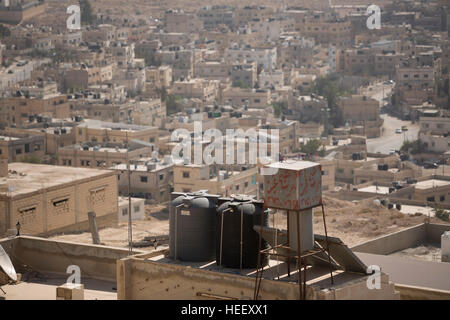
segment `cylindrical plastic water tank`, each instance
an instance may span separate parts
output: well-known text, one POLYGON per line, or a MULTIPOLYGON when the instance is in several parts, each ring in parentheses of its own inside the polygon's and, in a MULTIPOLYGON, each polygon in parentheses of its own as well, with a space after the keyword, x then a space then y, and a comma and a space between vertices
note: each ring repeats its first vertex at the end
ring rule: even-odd
MULTIPOLYGON (((263 202, 259 201, 236 199, 221 199, 217 210, 216 245, 216 263, 225 267, 234 268, 251 268, 257 267, 258 263, 259 239, 259 234, 252 228, 256 225, 261 225, 261 216, 263 209, 263 202)), ((261 267, 268 264, 268 254, 261 254, 261 267)), ((268 227, 268 213, 266 209, 263 218, 263 226, 268 227)), ((268 247, 266 241, 262 240, 262 250, 268 247)))
POLYGON ((199 193, 181 194, 183 193, 172 193, 172 199, 169 210, 169 257, 173 259, 178 259, 184 261, 212 261, 215 259, 216 217, 216 208, 218 196, 199 193))

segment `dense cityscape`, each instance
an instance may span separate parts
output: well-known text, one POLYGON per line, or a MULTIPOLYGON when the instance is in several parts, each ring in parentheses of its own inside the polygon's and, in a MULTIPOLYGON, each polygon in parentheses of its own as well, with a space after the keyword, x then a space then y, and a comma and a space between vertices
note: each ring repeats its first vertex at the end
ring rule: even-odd
POLYGON ((287 0, 277 1, 111 0, 0 0, 0 300, 357 300, 450 300, 450 12, 449 0, 287 0))

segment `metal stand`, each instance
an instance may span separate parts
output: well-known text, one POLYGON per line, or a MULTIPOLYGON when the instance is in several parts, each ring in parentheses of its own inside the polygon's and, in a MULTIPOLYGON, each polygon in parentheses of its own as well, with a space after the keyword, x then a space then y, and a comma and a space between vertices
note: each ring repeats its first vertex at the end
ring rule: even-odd
POLYGON ((290 277, 290 263, 292 258, 297 259, 298 273, 299 296, 300 300, 306 300, 306 282, 307 266, 305 258, 323 253, 327 254, 329 263, 331 284, 334 284, 333 273, 333 268, 329 248, 329 243, 326 224, 325 213, 323 204, 321 204, 326 242, 326 247, 321 246, 316 240, 314 245, 319 249, 307 250, 302 252, 301 248, 300 233, 300 217, 301 211, 294 211, 293 213, 297 215, 297 234, 298 250, 292 249, 289 243, 290 234, 289 221, 289 215, 292 211, 287 210, 287 243, 283 244, 277 244, 268 248, 262 250, 262 236, 264 216, 265 206, 263 208, 263 213, 261 216, 261 221, 259 239, 259 245, 257 267, 255 281, 254 300, 258 300, 261 282, 264 270, 264 266, 261 265, 261 255, 265 253, 273 256, 277 256, 285 257, 287 262, 288 277, 290 277), (281 254, 276 251, 281 248, 289 252, 286 254, 281 254), (302 268, 303 270, 303 277, 302 274, 302 268))

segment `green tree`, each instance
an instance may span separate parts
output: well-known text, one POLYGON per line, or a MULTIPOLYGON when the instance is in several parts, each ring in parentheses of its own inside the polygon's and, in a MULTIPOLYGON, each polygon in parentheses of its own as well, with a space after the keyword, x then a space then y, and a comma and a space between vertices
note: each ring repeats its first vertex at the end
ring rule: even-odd
POLYGON ((286 113, 288 108, 288 104, 287 101, 282 101, 280 102, 276 101, 278 102, 273 102, 272 105, 275 117, 280 118, 281 115, 286 113))
POLYGON ((94 17, 91 5, 89 1, 90 0, 79 0, 80 9, 81 15, 81 23, 87 25, 93 24, 95 20, 94 17))
POLYGON ((343 119, 339 118, 337 110, 337 106, 338 98, 342 96, 350 95, 354 92, 353 88, 345 86, 340 75, 335 73, 318 78, 315 82, 312 91, 317 94, 324 97, 327 101, 330 112, 330 120, 332 124, 336 127, 342 125, 343 119))
POLYGON ((167 115, 170 115, 181 111, 181 106, 179 103, 179 102, 181 99, 181 97, 172 94, 168 94, 166 100, 166 111, 167 115))
POLYGON ((422 153, 427 151, 426 144, 422 142, 422 141, 418 139, 419 140, 411 141, 406 140, 401 147, 400 150, 402 152, 414 154, 422 153))
POLYGON ((321 153, 318 155, 323 155, 325 150, 320 141, 321 140, 316 139, 312 139, 307 142, 307 143, 300 146, 300 150, 302 153, 306 153, 309 157, 310 156, 317 153, 321 147, 322 145, 322 148, 319 153, 321 153))
POLYGON ((435 214, 436 217, 444 221, 449 221, 450 219, 450 212, 443 209, 438 208, 434 208, 433 210, 435 214))

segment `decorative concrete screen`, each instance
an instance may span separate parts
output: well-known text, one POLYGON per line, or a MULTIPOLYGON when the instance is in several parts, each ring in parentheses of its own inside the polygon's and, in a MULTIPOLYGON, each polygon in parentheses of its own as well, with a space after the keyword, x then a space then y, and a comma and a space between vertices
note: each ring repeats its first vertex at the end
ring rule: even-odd
POLYGON ((274 175, 264 175, 264 199, 266 207, 276 208, 286 210, 302 210, 314 207, 321 204, 321 192, 322 188, 321 183, 321 165, 313 162, 303 161, 289 161, 271 164, 266 166, 266 168, 278 168, 278 170, 274 175))

